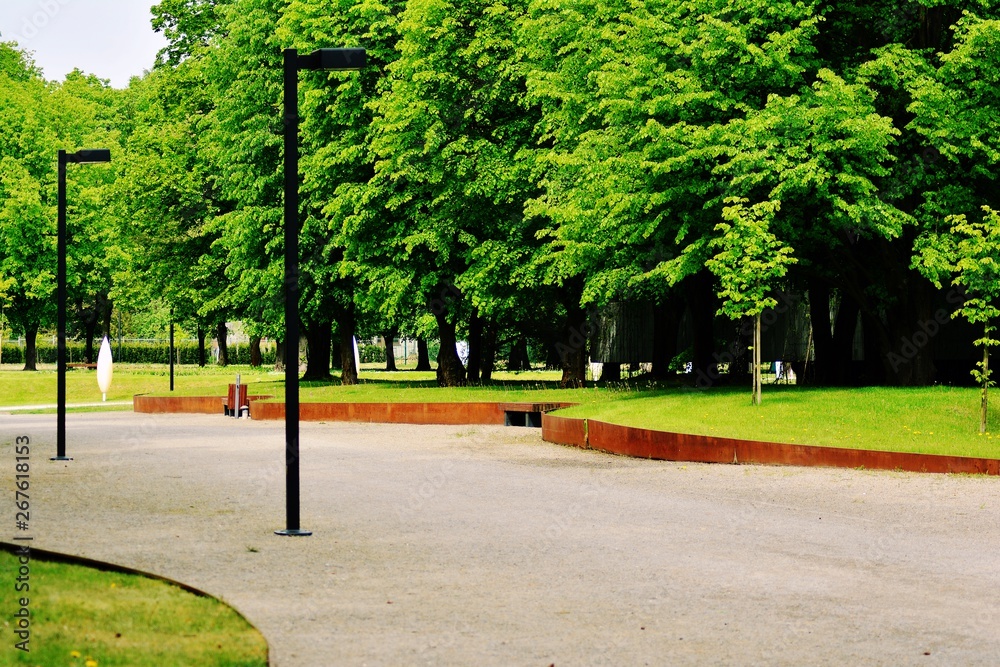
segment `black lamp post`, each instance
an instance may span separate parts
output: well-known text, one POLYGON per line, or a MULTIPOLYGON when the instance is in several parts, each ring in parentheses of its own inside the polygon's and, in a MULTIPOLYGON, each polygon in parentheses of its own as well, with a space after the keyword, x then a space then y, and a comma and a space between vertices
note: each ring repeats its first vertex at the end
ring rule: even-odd
POLYGON ((170 315, 171 319, 169 327, 169 371, 170 379, 169 384, 171 393, 174 391, 174 360, 175 352, 174 329, 174 308, 171 307, 170 315))
POLYGON ((298 308, 299 294, 298 237, 299 232, 298 205, 298 76, 299 70, 327 70, 354 71, 362 69, 366 63, 366 51, 359 48, 318 49, 308 55, 300 56, 295 48, 283 51, 284 75, 284 167, 285 331, 286 367, 285 371, 286 473, 286 528, 274 532, 283 536, 311 536, 311 531, 301 529, 299 505, 300 486, 299 477, 299 396, 298 373, 299 319, 298 308))
POLYGON ((67 275, 66 262, 67 229, 66 220, 66 167, 69 162, 78 164, 111 162, 110 149, 85 149, 74 153, 67 153, 63 150, 58 151, 57 248, 58 259, 57 278, 57 327, 58 331, 57 356, 57 455, 50 460, 67 461, 72 459, 66 456, 66 430, 65 425, 66 403, 66 387, 65 378, 67 361, 66 330, 67 275))

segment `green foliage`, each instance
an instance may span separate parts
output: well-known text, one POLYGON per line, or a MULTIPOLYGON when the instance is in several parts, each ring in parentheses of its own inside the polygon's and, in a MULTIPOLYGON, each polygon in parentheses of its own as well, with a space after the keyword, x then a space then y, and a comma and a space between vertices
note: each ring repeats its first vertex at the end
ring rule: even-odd
MULTIPOLYGON (((62 83, 43 82, 28 56, 4 43, 0 48, 0 120, 5 128, 0 140, 0 297, 5 306, 5 313, 17 331, 32 333, 54 319, 56 244, 57 152, 61 149, 72 151, 87 147, 107 147, 117 158, 119 130, 116 111, 120 96, 102 80, 73 71, 62 83)), ((106 251, 117 242, 111 209, 107 206, 112 170, 103 165, 70 166, 67 176, 68 224, 67 278, 69 301, 80 305, 82 311, 93 311, 111 290, 111 272, 106 251)))
POLYGON ((175 310, 175 321, 210 328, 220 316, 208 305, 225 291, 224 266, 215 245, 219 236, 213 225, 219 206, 204 144, 198 138, 205 122, 204 116, 214 105, 205 89, 204 63, 193 58, 173 68, 159 68, 130 88, 130 119, 132 127, 125 144, 125 155, 115 183, 116 200, 120 208, 118 232, 123 242, 111 248, 116 283, 113 295, 121 307, 134 311, 162 301, 175 310))
POLYGON ((797 261, 792 255, 792 249, 784 246, 770 231, 769 227, 780 208, 780 202, 768 201, 747 206, 748 200, 739 198, 727 199, 728 206, 723 210, 724 221, 715 226, 720 235, 709 243, 709 247, 719 251, 705 264, 718 277, 721 287, 719 294, 724 303, 718 312, 734 319, 758 315, 778 304, 772 295, 776 280, 785 276, 789 266, 797 261))
MULTIPOLYGON (((53 321, 55 150, 104 145, 114 150, 113 166, 70 169, 71 299, 79 312, 108 312, 110 298, 128 312, 166 303, 189 331, 239 319, 248 333, 277 338, 283 330, 281 50, 347 46, 365 47, 370 64, 361 72, 301 72, 301 303, 304 329, 335 321, 375 333, 394 328, 450 341, 482 322, 501 346, 516 336, 564 347, 583 304, 643 300, 682 307, 687 285, 714 273, 724 312, 735 317, 759 315, 775 282, 822 287, 860 309, 869 339, 884 347, 909 334, 933 294, 923 273, 939 282, 959 269, 945 254, 976 234, 953 227, 961 219, 980 224, 980 207, 995 204, 1000 108, 1000 9, 979 0, 842 1, 748 0, 516 0, 506 3, 446 0, 162 0, 153 7, 153 27, 168 39, 155 69, 120 92, 76 71, 59 84, 43 82, 28 53, 0 41, 0 305, 16 331, 34 330, 53 321)), ((929 377, 885 377, 890 382, 930 381, 929 377)))
POLYGON ((361 363, 385 363, 387 359, 385 348, 377 345, 359 345, 359 355, 361 363))
POLYGON ((963 290, 964 301, 953 317, 961 316, 971 324, 981 324, 983 335, 973 343, 983 349, 983 358, 971 372, 982 390, 981 433, 987 430, 987 396, 989 387, 994 386, 989 365, 989 348, 1000 345, 995 333, 997 319, 1000 315, 1000 213, 984 205, 982 217, 978 220, 969 220, 963 215, 949 217, 946 222, 951 226, 948 234, 928 235, 919 240, 918 253, 914 260, 916 267, 938 284, 947 277, 951 277, 951 283, 963 290))

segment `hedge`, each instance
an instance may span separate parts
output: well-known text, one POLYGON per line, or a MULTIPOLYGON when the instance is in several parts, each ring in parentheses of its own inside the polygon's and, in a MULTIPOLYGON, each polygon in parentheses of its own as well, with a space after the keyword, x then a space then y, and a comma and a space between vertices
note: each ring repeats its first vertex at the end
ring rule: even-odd
POLYGON ((386 355, 385 348, 375 345, 359 345, 359 356, 361 363, 386 363, 386 355))
MULTIPOLYGON (((155 364, 169 364, 169 346, 161 343, 142 343, 128 342, 119 346, 116 342, 111 345, 114 361, 122 363, 155 364)), ((198 361, 198 343, 185 341, 175 345, 176 359, 175 364, 196 365, 198 361)), ((250 365, 250 349, 248 344, 231 344, 228 348, 229 360, 230 364, 250 365)), ((24 348, 11 344, 3 344, 0 362, 24 365, 24 348)), ((57 349, 49 344, 38 344, 37 349, 38 363, 53 364, 57 363, 57 349)), ((83 362, 85 358, 85 345, 78 342, 70 342, 67 346, 69 363, 83 362)), ((262 364, 272 366, 275 362, 275 350, 273 346, 262 346, 262 364)), ((210 364, 214 363, 210 347, 206 345, 206 363, 210 364)), ((99 349, 99 345, 95 343, 94 350, 95 356, 99 349)))

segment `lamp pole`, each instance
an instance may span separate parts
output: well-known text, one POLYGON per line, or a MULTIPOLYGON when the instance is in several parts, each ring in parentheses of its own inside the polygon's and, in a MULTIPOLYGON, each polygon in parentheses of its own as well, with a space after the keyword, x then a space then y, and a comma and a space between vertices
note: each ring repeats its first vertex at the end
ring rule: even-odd
POLYGON ((57 424, 57 455, 50 459, 56 461, 68 461, 73 459, 66 456, 66 374, 67 356, 66 333, 67 273, 66 262, 67 231, 66 216, 67 203, 66 190, 67 163, 102 163, 111 161, 110 149, 86 149, 72 154, 62 150, 58 150, 57 242, 57 424))
POLYGON ((300 518, 298 353, 299 349, 299 285, 298 244, 299 227, 298 166, 298 71, 303 70, 327 70, 354 71, 362 69, 366 63, 366 51, 358 48, 318 49, 308 55, 300 56, 296 49, 285 49, 283 54, 284 154, 284 228, 285 264, 284 287, 285 309, 285 397, 286 529, 274 531, 281 536, 309 536, 311 531, 301 529, 300 518))
POLYGON ((169 327, 169 371, 170 379, 169 384, 171 393, 174 391, 174 360, 175 352, 174 329, 174 308, 171 307, 170 315, 171 319, 169 327))

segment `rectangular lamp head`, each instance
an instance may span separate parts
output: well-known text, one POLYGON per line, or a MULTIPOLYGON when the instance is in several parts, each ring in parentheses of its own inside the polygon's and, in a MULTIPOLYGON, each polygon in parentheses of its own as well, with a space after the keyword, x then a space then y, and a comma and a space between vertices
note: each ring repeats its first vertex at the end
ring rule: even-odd
POLYGON ((365 68, 367 59, 365 48, 328 48, 317 50, 308 55, 299 58, 299 69, 349 71, 355 71, 365 68))
POLYGON ((109 149, 82 149, 75 153, 67 156, 68 161, 78 163, 102 163, 111 161, 111 153, 109 149))

